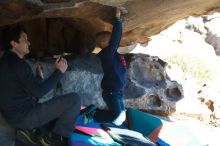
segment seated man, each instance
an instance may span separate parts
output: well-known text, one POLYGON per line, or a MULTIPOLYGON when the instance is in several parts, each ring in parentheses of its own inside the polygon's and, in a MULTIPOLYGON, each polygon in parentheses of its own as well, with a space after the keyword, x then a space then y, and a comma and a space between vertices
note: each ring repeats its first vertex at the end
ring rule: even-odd
POLYGON ((76 119, 79 114, 81 105, 81 98, 77 94, 73 93, 54 98, 46 102, 42 103, 37 102, 39 99, 53 88, 55 87, 58 82, 62 77, 68 67, 67 62, 64 58, 60 58, 56 60, 54 64, 55 70, 47 80, 43 80, 38 77, 43 75, 42 73, 38 74, 39 76, 34 76, 30 66, 25 62, 24 57, 29 51, 30 42, 28 41, 28 37, 25 31, 21 26, 15 26, 10 28, 5 35, 4 45, 6 50, 4 54, 0 60, 0 109, 6 119, 15 129, 21 129, 17 131, 18 138, 24 141, 29 142, 33 144, 40 144, 49 146, 51 145, 56 146, 67 145, 68 141, 68 138, 74 129, 74 123, 76 119), (35 137, 40 136, 39 129, 45 125, 48 125, 48 123, 53 123, 53 125, 50 132, 37 138, 35 137))

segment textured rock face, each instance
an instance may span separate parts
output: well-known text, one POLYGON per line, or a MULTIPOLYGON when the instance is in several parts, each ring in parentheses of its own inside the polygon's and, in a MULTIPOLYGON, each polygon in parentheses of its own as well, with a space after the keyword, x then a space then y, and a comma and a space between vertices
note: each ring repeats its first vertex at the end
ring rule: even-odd
POLYGON ((142 54, 137 54, 133 55, 129 55, 131 59, 128 71, 128 80, 127 85, 125 91, 125 100, 128 107, 132 107, 162 113, 168 114, 175 111, 175 103, 183 98, 182 87, 176 81, 172 81, 168 78, 168 74, 165 70, 168 64, 164 62, 157 57, 154 57, 142 54))
MULTIPOLYGON (((6 25, 21 22, 28 28, 28 33, 30 33, 31 37, 34 41, 31 47, 32 51, 37 49, 46 51, 59 48, 59 52, 64 50, 68 52, 81 53, 91 50, 89 48, 85 51, 85 47, 92 46, 91 40, 93 39, 95 34, 99 31, 112 29, 112 22, 114 15, 114 8, 112 7, 120 6, 124 7, 128 13, 123 17, 124 23, 123 37, 121 45, 125 46, 135 42, 140 42, 142 43, 147 42, 149 37, 160 32, 178 20, 186 17, 190 15, 200 15, 215 11, 219 11, 218 5, 220 4, 220 0, 214 0, 210 1, 204 0, 195 0, 181 1, 171 0, 167 1, 159 0, 150 1, 136 0, 108 0, 110 1, 102 0, 22 0, 24 1, 16 0, 5 0, 0 2, 0 26, 2 27, 6 25), (61 36, 59 41, 52 37, 54 36, 61 36), (39 38, 37 42, 35 38, 39 38), (81 43, 87 41, 85 44, 81 43)), ((54 52, 52 51, 48 53, 54 52)))
POLYGON ((216 54, 219 56, 220 54, 220 28, 218 26, 220 23, 220 15, 218 14, 212 16, 207 18, 208 20, 209 21, 205 24, 207 31, 207 36, 206 41, 212 45, 215 49, 216 54))
MULTIPOLYGON (((165 114, 168 114, 175 111, 175 106, 176 102, 183 98, 182 86, 175 81, 171 81, 168 77, 168 75, 165 71, 167 64, 158 58, 142 54, 127 54, 125 56, 127 61, 129 65, 127 75, 127 82, 125 90, 124 100, 126 107, 133 107, 147 110, 165 114)), ((102 99, 101 96, 102 89, 100 87, 101 80, 103 76, 103 74, 99 59, 94 55, 82 55, 84 56, 79 56, 69 59, 69 65, 71 66, 71 70, 66 73, 59 86, 44 97, 43 101, 54 96, 71 92, 76 92, 82 96, 84 105, 94 104, 101 108, 105 108, 105 104, 102 99)), ((43 63, 47 77, 53 70, 52 65, 49 63, 43 63)), ((31 62, 33 69, 35 71, 35 65, 31 62)))

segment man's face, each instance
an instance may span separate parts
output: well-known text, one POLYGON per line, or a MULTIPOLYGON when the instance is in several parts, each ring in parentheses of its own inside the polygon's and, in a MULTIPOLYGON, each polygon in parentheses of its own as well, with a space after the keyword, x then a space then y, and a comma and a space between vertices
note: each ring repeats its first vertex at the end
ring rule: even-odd
POLYGON ((20 37, 18 41, 18 42, 13 41, 13 45, 12 43, 13 49, 14 49, 21 55, 23 56, 29 53, 30 52, 29 50, 30 42, 28 40, 27 34, 24 32, 23 31, 20 35, 20 37))

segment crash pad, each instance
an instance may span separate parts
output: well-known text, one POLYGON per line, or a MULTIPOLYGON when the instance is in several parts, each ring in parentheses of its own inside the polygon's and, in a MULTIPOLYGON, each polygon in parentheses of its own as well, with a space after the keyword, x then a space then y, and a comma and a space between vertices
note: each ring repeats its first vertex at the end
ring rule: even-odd
POLYGON ((190 131, 190 130, 185 127, 181 125, 179 125, 173 122, 166 121, 159 117, 154 116, 150 114, 149 114, 135 109, 129 108, 131 109, 128 109, 126 114, 128 122, 128 128, 135 131, 142 133, 145 137, 147 137, 153 141, 158 143, 159 145, 164 146, 174 145, 183 146, 199 146, 200 144, 196 138, 190 131))

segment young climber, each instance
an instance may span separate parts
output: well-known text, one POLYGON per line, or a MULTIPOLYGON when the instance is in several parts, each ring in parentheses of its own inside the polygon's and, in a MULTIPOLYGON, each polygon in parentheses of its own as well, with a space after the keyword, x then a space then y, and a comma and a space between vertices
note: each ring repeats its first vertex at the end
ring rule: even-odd
MULTIPOLYGON (((102 90, 103 88, 102 96, 108 108, 108 110, 102 110, 98 109, 93 112, 93 118, 95 122, 100 122, 102 123, 109 122, 119 126, 120 125, 125 121, 126 117, 125 112, 125 108, 123 102, 123 95, 125 83, 126 71, 126 63, 124 57, 117 52, 117 50, 119 46, 122 34, 122 25, 120 17, 120 11, 117 7, 112 33, 107 31, 105 31, 97 33, 95 39, 97 46, 101 48, 101 51, 97 54, 100 59, 104 74, 101 84, 102 90)), ((93 106, 88 106, 90 107, 86 108, 91 110, 93 106)))

